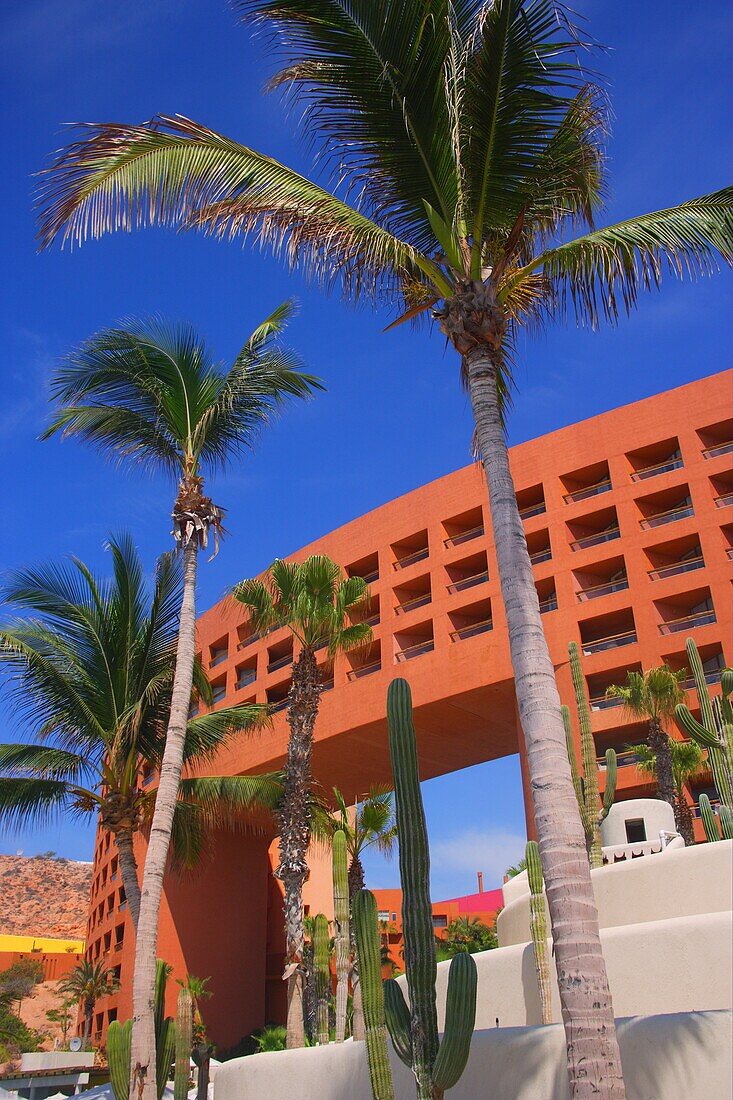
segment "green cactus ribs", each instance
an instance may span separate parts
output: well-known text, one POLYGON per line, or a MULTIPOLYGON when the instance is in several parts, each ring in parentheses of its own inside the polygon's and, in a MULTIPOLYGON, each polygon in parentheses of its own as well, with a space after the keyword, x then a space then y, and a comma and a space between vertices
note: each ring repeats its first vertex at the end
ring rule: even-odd
POLYGON ((324 914, 320 913, 315 917, 313 932, 313 956, 316 978, 316 1024, 317 1040, 320 1046, 329 1043, 329 1008, 331 975, 330 970, 330 950, 328 921, 324 914))
MULTIPOLYGON (((162 1099, 176 1050, 176 1023, 171 1017, 165 1017, 165 994, 170 968, 163 960, 157 960, 156 969, 154 1013, 157 1058, 156 1069, 156 1083, 158 1100, 162 1099)), ((132 1021, 128 1020, 124 1024, 114 1021, 109 1025, 107 1040, 108 1063, 115 1100, 128 1100, 130 1087, 130 1074, 132 1021)))
POLYGON ((528 841, 526 848, 526 861, 530 892, 530 926, 541 1007, 542 1024, 552 1023, 551 1000, 551 987, 549 963, 547 952, 547 925, 544 892, 544 883, 540 857, 539 847, 536 841, 528 841))
POLYGON ((700 708, 700 721, 695 718, 686 704, 680 704, 676 707, 675 716, 678 727, 684 736, 693 740, 706 750, 715 787, 720 798, 721 808, 726 810, 726 818, 733 813, 733 707, 730 702, 733 691, 733 669, 727 668, 722 670, 720 678, 721 694, 711 699, 702 662, 694 640, 689 638, 685 646, 700 708))
POLYGON ((190 1072, 190 1062, 193 1043, 193 1010, 191 993, 185 988, 181 988, 178 995, 176 1024, 175 1031, 175 1064, 174 1087, 174 1100, 186 1100, 188 1095, 190 1072))
POLYGON ((376 900, 369 890, 361 890, 354 896, 352 907, 358 957, 370 1082, 374 1100, 395 1100, 387 1043, 385 1020, 384 993, 381 972, 381 959, 376 900))
POLYGON ((344 1041, 346 1030, 349 973, 350 967, 350 936, 347 840, 344 831, 340 829, 334 833, 332 844, 332 867, 334 906, 336 971, 335 1042, 344 1041))

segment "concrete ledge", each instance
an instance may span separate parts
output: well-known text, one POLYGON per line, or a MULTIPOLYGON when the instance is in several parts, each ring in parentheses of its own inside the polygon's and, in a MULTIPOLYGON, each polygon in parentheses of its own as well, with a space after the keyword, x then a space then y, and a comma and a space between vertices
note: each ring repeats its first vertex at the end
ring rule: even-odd
MULTIPOLYGON (((730 1097, 731 1065, 731 1014, 728 1010, 626 1018, 617 1022, 628 1100, 690 1100, 694 1097, 730 1097)), ((223 1064, 217 1074, 213 1097, 218 1100, 371 1100, 365 1045, 349 1041, 345 1044, 250 1056, 223 1064)), ((450 1100, 476 1100, 490 1096, 492 1100, 569 1100, 565 1061, 564 1033, 560 1024, 546 1027, 502 1028, 476 1032, 468 1064, 459 1084, 450 1092, 450 1100)), ((414 1100, 415 1092, 413 1077, 391 1051, 396 1100, 414 1100)))

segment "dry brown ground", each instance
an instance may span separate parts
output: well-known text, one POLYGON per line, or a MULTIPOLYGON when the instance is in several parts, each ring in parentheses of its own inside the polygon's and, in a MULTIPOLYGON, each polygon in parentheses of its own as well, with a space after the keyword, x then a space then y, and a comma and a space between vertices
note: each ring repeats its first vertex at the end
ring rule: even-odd
MULTIPOLYGON (((48 1037, 43 1042, 41 1048, 45 1050, 52 1050, 54 1046, 54 1039, 62 1040, 62 1030, 60 1026, 49 1022, 46 1017, 46 1011, 59 1008, 64 998, 58 991, 58 981, 53 981, 39 983, 35 988, 33 996, 27 998, 21 1003, 20 1016, 28 1027, 48 1033, 48 1037)), ((68 1035, 76 1034, 73 1023, 68 1035)))
POLYGON ((52 859, 32 858, 0 855, 0 934, 31 935, 65 938, 83 938, 86 933, 86 923, 92 872, 92 864, 52 859))

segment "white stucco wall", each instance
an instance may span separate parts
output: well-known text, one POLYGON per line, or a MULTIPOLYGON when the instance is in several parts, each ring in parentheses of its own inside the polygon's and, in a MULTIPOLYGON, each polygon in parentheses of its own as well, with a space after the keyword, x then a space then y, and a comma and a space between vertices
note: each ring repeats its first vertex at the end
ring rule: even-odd
MULTIPOLYGON (((666 1015, 618 1021, 618 1032, 628 1100, 689 1100, 706 1097, 729 1098, 732 1067, 730 1038, 731 1014, 725 1011, 696 1014, 666 1015)), ((225 1063, 218 1071, 213 1095, 218 1100, 371 1100, 365 1044, 349 1042, 343 1044, 251 1056, 225 1063)), ((545 1027, 488 1029, 475 1034, 467 1067, 457 1085, 450 1092, 450 1100, 543 1100, 569 1100, 563 1028, 558 1024, 545 1027)), ((414 1100, 415 1090, 413 1075, 390 1051, 396 1100, 414 1100)))
MULTIPOLYGON (((591 874, 602 929, 665 919, 669 917, 730 911, 733 892, 733 841, 721 841, 716 843, 669 849, 658 854, 625 861, 593 870, 591 874)), ((506 905, 497 920, 497 934, 501 947, 524 943, 530 941, 529 920, 529 896, 525 882, 521 893, 522 883, 514 884, 510 892, 505 892, 506 905)))
POLYGON ((672 807, 666 802, 659 799, 647 799, 630 799, 614 803, 605 819, 601 824, 601 842, 604 847, 628 844, 625 824, 627 820, 643 819, 645 826, 647 840, 658 840, 661 831, 676 833, 676 824, 672 807))

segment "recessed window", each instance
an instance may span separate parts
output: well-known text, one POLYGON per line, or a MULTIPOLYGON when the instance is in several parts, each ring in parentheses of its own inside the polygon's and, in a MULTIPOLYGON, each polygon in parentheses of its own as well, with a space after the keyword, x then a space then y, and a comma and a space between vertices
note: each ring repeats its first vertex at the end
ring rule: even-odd
POLYGON ((432 598, 430 574, 426 574, 394 587, 395 598, 395 614, 405 614, 430 603, 432 598))
POLYGON ((481 507, 477 507, 444 521, 443 525, 445 531, 444 546, 448 549, 461 545, 483 536, 485 532, 484 527, 483 515, 481 507))
POLYGON ((530 561, 534 567, 546 561, 551 559, 552 555, 549 530, 546 528, 540 530, 528 533, 526 540, 530 561))
POLYGON ((359 577, 369 584, 373 583, 379 579, 379 571, 378 554, 373 552, 346 566, 346 572, 349 577, 359 577))
POLYGON ((570 536, 570 543, 572 551, 580 551, 620 538, 620 532, 618 518, 615 507, 609 507, 577 518, 566 525, 570 536))
POLYGON ((703 454, 706 459, 713 459, 733 452, 733 419, 726 419, 699 430, 698 434, 703 448, 703 454))
POLYGON ((236 671, 236 690, 242 690, 255 682, 257 678, 257 658, 253 657, 247 662, 237 666, 236 671))
POLYGON ((395 650, 395 657, 398 663, 417 658, 434 650, 433 621, 425 621, 396 632, 394 636, 395 650))
POLYGON ((429 553, 428 535, 427 528, 392 544, 392 550, 394 558, 393 564, 395 569, 402 569, 421 561, 428 557, 429 553))
POLYGON ((226 696, 226 676, 216 681, 212 682, 211 686, 212 694, 212 702, 215 704, 224 700, 226 696))
POLYGON ((669 438, 627 453, 626 457, 631 467, 631 481, 642 481, 668 473, 680 468, 684 465, 677 436, 669 438))
POLYGON ((460 642, 492 630, 493 625, 490 599, 485 599, 462 607, 449 613, 449 617, 452 628, 450 635, 452 643, 460 642))
POLYGON ((484 583, 488 580, 488 564, 486 551, 481 551, 464 558, 446 567, 446 571, 448 579, 447 591, 451 596, 484 583))
POLYGON ((228 635, 226 635, 210 646, 210 652, 209 667, 213 668, 225 662, 228 658, 229 652, 228 635))
POLYGON ((629 607, 607 614, 580 622, 581 647, 584 655, 588 656, 613 649, 635 644, 637 640, 633 611, 629 607))
POLYGON ((643 818, 638 818, 634 819, 627 819, 625 822, 625 828, 627 843, 634 844, 646 842, 647 838, 645 823, 643 818))
POLYGON ((640 526, 645 530, 654 529, 693 516, 694 510, 688 486, 682 485, 637 499, 636 503, 641 515, 640 526))
POLYGON ((560 480, 565 490, 564 498, 565 504, 573 504, 610 491, 611 487, 611 479, 607 461, 602 461, 582 468, 562 476, 560 480))
POLYGON ((375 640, 367 646, 347 654, 347 660, 350 666, 347 672, 348 681, 354 681, 377 672, 381 670, 381 645, 379 641, 375 640))
POLYGON ((517 492, 516 497, 520 516, 523 521, 546 512, 544 490, 543 486, 540 482, 539 484, 523 489, 517 492))

